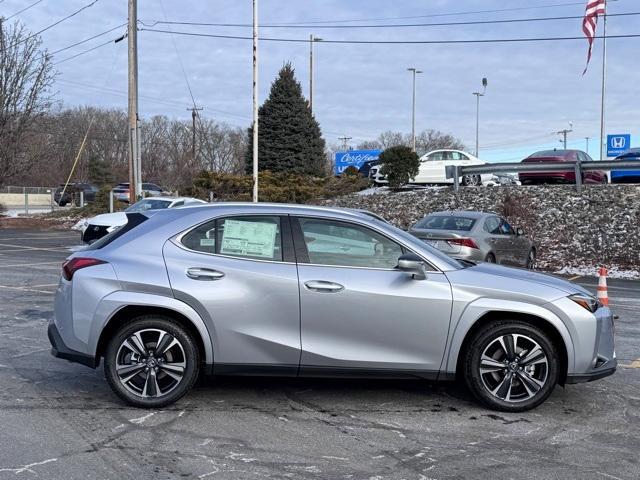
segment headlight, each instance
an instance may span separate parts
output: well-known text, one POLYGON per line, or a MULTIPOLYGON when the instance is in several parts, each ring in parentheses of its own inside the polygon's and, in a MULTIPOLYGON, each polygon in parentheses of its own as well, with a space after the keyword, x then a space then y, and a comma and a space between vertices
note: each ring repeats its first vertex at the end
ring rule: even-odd
POLYGON ((593 313, 602 305, 595 297, 589 295, 583 294, 575 294, 568 297, 570 299, 584 308, 593 313))

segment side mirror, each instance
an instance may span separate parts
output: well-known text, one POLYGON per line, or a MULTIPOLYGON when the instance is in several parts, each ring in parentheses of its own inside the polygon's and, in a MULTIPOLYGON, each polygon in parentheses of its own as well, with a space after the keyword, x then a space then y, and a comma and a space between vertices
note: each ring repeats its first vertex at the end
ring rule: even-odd
POLYGON ((399 257, 398 262, 397 269, 412 275, 413 278, 417 280, 422 280, 426 279, 426 272, 423 260, 419 257, 412 253, 406 253, 399 257))
POLYGON ((516 227, 516 235, 521 236, 525 234, 524 230, 522 228, 518 227, 517 229, 516 227))

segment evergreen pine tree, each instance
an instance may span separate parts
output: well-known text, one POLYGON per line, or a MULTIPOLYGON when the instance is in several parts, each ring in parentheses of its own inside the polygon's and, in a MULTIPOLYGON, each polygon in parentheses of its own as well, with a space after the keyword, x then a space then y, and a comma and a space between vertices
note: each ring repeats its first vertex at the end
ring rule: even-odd
MULTIPOLYGON (((269 97, 259 109, 258 143, 259 153, 259 169, 280 172, 324 176, 326 171, 325 143, 322 137, 319 125, 310 111, 307 101, 303 96, 300 83, 295 79, 294 70, 290 63, 286 63, 280 71, 278 76, 271 86, 269 97)), ((252 173, 252 142, 253 128, 248 128, 249 139, 246 160, 246 172, 252 173)))

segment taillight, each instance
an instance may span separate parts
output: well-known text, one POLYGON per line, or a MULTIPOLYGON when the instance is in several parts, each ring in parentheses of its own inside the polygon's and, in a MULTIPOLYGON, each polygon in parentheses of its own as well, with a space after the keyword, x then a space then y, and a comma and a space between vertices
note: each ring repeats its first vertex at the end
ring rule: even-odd
POLYGON ((473 248, 476 249, 480 248, 478 246, 474 240, 470 238, 455 238, 453 239, 449 239, 446 241, 450 244, 473 248))
POLYGON ((72 279, 75 272, 80 269, 88 267, 106 263, 105 261, 100 260, 93 258, 89 258, 77 257, 71 259, 64 262, 62 266, 62 274, 65 279, 69 281, 72 279))

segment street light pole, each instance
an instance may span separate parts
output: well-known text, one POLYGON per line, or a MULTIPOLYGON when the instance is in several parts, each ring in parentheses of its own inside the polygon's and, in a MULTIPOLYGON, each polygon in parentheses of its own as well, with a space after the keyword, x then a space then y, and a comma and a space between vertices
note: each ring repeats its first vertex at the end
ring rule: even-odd
POLYGON ((312 114, 313 112, 313 71, 314 67, 313 52, 313 46, 314 42, 322 41, 322 38, 316 37, 312 34, 310 34, 310 46, 309 69, 309 107, 312 114))
POLYGON ((416 101, 416 74, 424 73, 422 71, 418 70, 414 67, 411 67, 406 69, 412 73, 412 135, 411 133, 412 141, 412 151, 415 152, 416 150, 415 119, 416 101))
POLYGON ((472 92, 476 97, 476 129, 475 152, 475 156, 478 157, 479 155, 479 117, 480 97, 484 96, 486 92, 487 81, 486 77, 482 79, 483 91, 481 92, 472 92))
POLYGON ((589 151, 589 143, 590 137, 586 136, 588 137, 585 137, 586 143, 586 152, 588 155, 589 151))
POLYGON ((253 81, 252 85, 253 91, 252 95, 253 101, 253 111, 252 134, 253 132, 252 145, 253 175, 253 191, 252 198, 253 202, 258 202, 258 67, 258 0, 253 0, 253 81))

